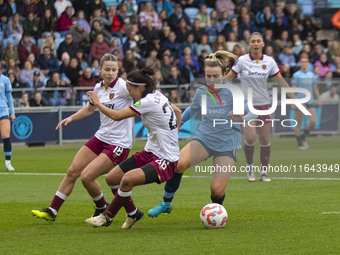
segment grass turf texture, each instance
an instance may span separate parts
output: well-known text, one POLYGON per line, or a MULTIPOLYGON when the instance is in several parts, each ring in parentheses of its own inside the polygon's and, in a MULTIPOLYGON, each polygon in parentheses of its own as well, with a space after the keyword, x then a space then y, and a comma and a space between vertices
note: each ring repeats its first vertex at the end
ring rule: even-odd
MULTIPOLYGON (((130 230, 121 230, 120 227, 125 219, 125 211, 121 210, 110 227, 93 229, 83 221, 93 213, 93 203, 79 181, 71 195, 62 207, 55 223, 51 224, 34 218, 29 211, 48 207, 63 176, 0 174, 0 254, 189 254, 218 253, 229 254, 333 254, 339 253, 340 233, 340 214, 321 214, 325 212, 340 212, 339 180, 319 180, 275 179, 270 183, 249 183, 244 179, 231 179, 228 185, 224 205, 229 213, 229 219, 224 229, 210 230, 204 229, 199 220, 199 212, 204 205, 210 202, 209 179, 184 178, 174 200, 172 213, 153 219, 146 216, 130 230)), ((271 164, 339 163, 339 150, 340 137, 308 138, 310 149, 306 151, 298 151, 295 139, 272 139, 271 164)), ((80 145, 76 146, 20 148, 13 149, 13 164, 17 173, 65 173, 80 145)), ((132 195, 137 207, 146 212, 157 204, 157 200, 161 197, 164 185, 152 184, 135 188, 132 195)), ((112 195, 105 183, 103 176, 99 180, 108 201, 112 200, 112 195)), ((243 152, 239 150, 239 165, 245 164, 243 152)), ((145 143, 135 143, 133 152, 142 148, 145 143)), ((299 177, 313 178, 317 173, 309 173, 299 177)), ((340 173, 333 173, 325 177, 340 178, 340 173)), ((255 160, 260 148, 256 147, 255 160)), ((240 172, 232 176, 244 176, 240 172)))

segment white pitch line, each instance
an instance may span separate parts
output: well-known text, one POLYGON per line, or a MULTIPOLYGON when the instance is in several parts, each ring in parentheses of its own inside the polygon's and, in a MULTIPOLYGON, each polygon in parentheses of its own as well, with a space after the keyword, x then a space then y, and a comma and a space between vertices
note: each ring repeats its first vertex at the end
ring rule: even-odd
MULTIPOLYGON (((45 176, 63 176, 66 174, 64 173, 28 173, 10 172, 0 172, 0 175, 26 175, 45 176)), ((294 180, 336 180, 340 180, 340 178, 312 178, 294 177, 272 177, 272 179, 294 180)), ((183 176, 183 178, 210 178, 212 177, 202 176, 183 176)), ((230 178, 237 179, 246 179, 246 177, 239 177, 235 176, 237 177, 232 177, 230 178)))
POLYGON ((340 214, 340 212, 323 212, 320 214, 340 214))

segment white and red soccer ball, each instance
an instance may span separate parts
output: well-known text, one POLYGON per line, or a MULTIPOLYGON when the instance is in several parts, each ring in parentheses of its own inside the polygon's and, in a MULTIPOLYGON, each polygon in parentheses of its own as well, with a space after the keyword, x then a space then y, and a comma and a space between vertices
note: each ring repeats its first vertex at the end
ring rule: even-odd
POLYGON ((211 203, 204 206, 200 213, 200 219, 202 223, 205 228, 221 228, 226 224, 228 217, 228 215, 226 209, 221 205, 216 203, 211 203))

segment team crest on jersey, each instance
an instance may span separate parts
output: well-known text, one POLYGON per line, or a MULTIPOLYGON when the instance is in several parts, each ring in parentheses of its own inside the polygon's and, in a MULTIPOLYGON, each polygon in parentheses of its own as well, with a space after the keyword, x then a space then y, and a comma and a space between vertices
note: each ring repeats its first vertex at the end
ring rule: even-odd
POLYGON ((267 66, 268 65, 262 65, 262 69, 265 70, 267 66))
POLYGON ((112 100, 114 97, 114 93, 110 93, 109 95, 109 99, 112 100))

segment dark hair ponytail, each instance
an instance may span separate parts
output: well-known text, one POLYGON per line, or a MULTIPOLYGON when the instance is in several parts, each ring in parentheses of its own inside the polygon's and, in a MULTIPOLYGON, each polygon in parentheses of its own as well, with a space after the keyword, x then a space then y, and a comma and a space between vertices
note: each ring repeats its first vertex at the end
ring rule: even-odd
MULTIPOLYGON (((145 84, 145 90, 142 95, 142 97, 144 97, 148 94, 153 92, 156 88, 156 82, 152 79, 152 75, 154 74, 153 68, 152 70, 150 67, 146 67, 141 70, 135 71, 130 72, 127 76, 127 82, 131 81, 132 82, 137 83, 141 83, 145 84)), ((132 86, 137 86, 139 85, 129 84, 132 86)))

